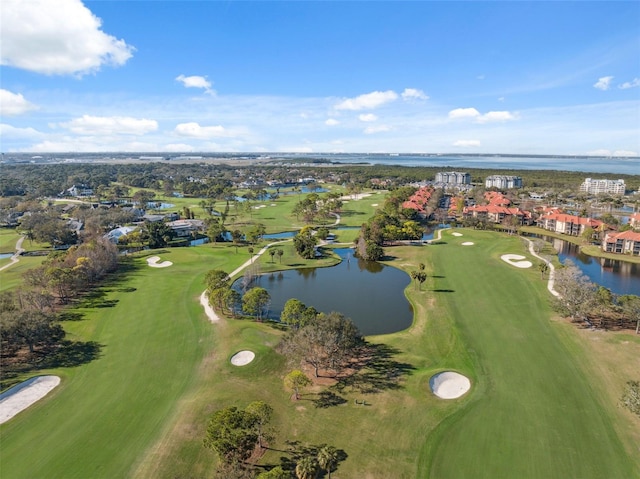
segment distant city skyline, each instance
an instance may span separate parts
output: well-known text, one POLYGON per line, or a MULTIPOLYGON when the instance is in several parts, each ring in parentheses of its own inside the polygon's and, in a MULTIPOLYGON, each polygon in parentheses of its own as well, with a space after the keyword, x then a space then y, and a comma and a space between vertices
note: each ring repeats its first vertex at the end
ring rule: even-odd
POLYGON ((511 154, 640 157, 640 1, 563 2, 425 1, 314 2, 262 1, 157 1, 4 0, 0 6, 1 65, 0 70, 0 152, 205 152, 392 153, 511 154))

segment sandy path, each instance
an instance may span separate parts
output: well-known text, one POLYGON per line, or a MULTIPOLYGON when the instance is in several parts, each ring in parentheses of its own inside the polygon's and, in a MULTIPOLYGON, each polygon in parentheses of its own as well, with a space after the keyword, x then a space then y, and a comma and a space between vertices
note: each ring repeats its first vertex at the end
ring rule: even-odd
POLYGON ((36 376, 11 388, 0 395, 0 424, 4 423, 42 398, 60 383, 60 378, 56 376, 36 376))
POLYGON ((529 251, 533 256, 542 260, 548 265, 549 269, 549 276, 548 281, 547 288, 550 292, 552 294, 557 297, 560 297, 560 294, 554 289, 555 277, 555 268, 551 262, 537 254, 534 250, 534 246, 533 242, 527 238, 523 238, 529 243, 529 251))
POLYGON ((24 235, 17 240, 15 248, 15 253, 11 256, 10 261, 9 263, 1 267, 0 266, 0 271, 1 271, 17 263, 19 260, 20 255, 25 251, 22 247, 23 242, 25 238, 24 235))

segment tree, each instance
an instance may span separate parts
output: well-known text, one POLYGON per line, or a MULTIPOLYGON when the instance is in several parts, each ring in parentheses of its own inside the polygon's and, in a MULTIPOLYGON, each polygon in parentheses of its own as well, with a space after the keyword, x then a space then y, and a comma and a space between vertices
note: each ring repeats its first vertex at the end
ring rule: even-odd
POLYGON ((356 353, 358 349, 363 343, 362 337, 353 322, 340 313, 332 312, 328 314, 322 313, 303 327, 293 331, 284 338, 280 345, 280 350, 292 359, 297 359, 306 363, 314 368, 315 377, 319 376, 319 369, 330 369, 338 372, 356 353))
POLYGON ((301 389, 312 384, 312 381, 300 370, 293 370, 286 375, 284 379, 285 387, 292 390, 294 393, 295 400, 299 400, 299 393, 301 389))
POLYGON ((275 262, 273 260, 275 253, 276 255, 276 250, 272 248, 268 250, 268 252, 271 258, 271 263, 275 262))
POLYGON ((262 320, 264 311, 268 306, 270 302, 270 296, 266 289, 259 287, 254 287, 245 293, 242 299, 242 308, 245 313, 254 315, 258 321, 262 320))
POLYGON ((222 288, 228 288, 230 285, 230 277, 226 272, 222 270, 217 269, 208 271, 205 276, 205 283, 209 291, 211 291, 222 288))
POLYGON ((279 263, 281 264, 282 257, 284 253, 284 250, 280 249, 278 249, 277 248, 276 253, 279 258, 279 263))
POLYGON ((258 445, 261 449, 265 447, 262 441, 267 441, 272 440, 273 436, 272 432, 267 428, 273 414, 273 409, 270 405, 263 401, 254 401, 248 405, 245 409, 246 412, 254 416, 253 426, 258 439, 258 445))
POLYGON ((302 258, 307 259, 315 259, 315 248, 317 244, 317 238, 313 234, 313 230, 309 226, 305 226, 307 227, 302 228, 299 233, 294 236, 293 240, 296 251, 302 258))
POLYGON ((316 479, 318 475, 319 470, 317 459, 314 457, 303 457, 297 461, 295 470, 297 479, 316 479))
POLYGON ((285 304, 279 320, 295 329, 297 329, 305 325, 309 321, 314 319, 317 314, 316 308, 309 308, 299 300, 295 298, 290 298, 285 304))
POLYGON ((338 450, 334 446, 323 445, 319 450, 317 459, 320 466, 323 470, 327 471, 328 479, 332 478, 331 477, 331 471, 335 469, 340 459, 340 455, 338 450))
POLYGON ((238 309, 242 303, 242 297, 239 292, 232 288, 228 288, 225 292, 223 297, 224 305, 231 313, 233 317, 236 317, 238 309))
POLYGON ((636 322, 636 334, 640 333, 640 296, 630 295, 623 295, 618 298, 618 302, 622 307, 623 314, 631 320, 636 322))
POLYGON ((50 345, 62 339, 65 335, 64 331, 56 321, 54 316, 40 311, 27 309, 20 311, 3 311, 0 320, 0 331, 3 341, 7 341, 15 346, 20 346, 24 345, 28 346, 30 354, 34 352, 36 346, 43 345, 50 345))
POLYGON ((538 263, 538 268, 541 274, 541 278, 544 279, 545 274, 548 272, 549 268, 549 266, 547 262, 546 261, 542 261, 538 263))
POLYGON ((168 224, 162 221, 158 221, 156 222, 146 222, 143 231, 143 235, 148 242, 149 248, 154 249, 165 247, 171 240, 175 234, 174 232, 168 224))
POLYGON ((239 230, 236 229, 231 232, 232 240, 233 243, 235 247, 235 251, 237 254, 237 248, 238 246, 242 241, 244 237, 243 233, 239 230))
POLYGON ((255 425, 256 417, 252 414, 233 406, 215 412, 210 419, 207 428, 206 436, 204 440, 204 445, 216 451, 219 455, 222 461, 229 463, 237 462, 246 460, 251 454, 255 447, 258 439, 255 429, 255 425))
POLYGON ((580 319, 588 321, 588 314, 597 302, 595 285, 570 261, 566 259, 564 268, 558 269, 556 273, 554 286, 556 290, 560 295, 556 304, 558 305, 561 312, 574 319, 580 319))
POLYGON ((291 474, 287 471, 283 470, 282 466, 276 466, 270 470, 263 472, 258 475, 256 479, 291 479, 291 474))

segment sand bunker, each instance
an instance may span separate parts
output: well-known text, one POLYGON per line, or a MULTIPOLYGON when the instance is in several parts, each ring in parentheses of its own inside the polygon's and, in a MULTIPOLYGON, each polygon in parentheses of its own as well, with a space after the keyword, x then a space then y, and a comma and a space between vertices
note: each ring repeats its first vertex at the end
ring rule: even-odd
POLYGON ((206 315, 211 322, 215 322, 219 321, 219 318, 209 303, 209 300, 206 289, 200 296, 200 303, 204 310, 206 315))
POLYGON ((457 236, 458 237, 463 236, 463 234, 458 232, 453 232, 452 234, 453 236, 457 236))
POLYGON ((377 203, 375 203, 370 206, 375 207, 379 206, 379 204, 377 203))
POLYGON ((513 254, 506 254, 501 256, 502 260, 516 267, 521 268, 528 268, 532 267, 532 262, 524 259, 527 257, 521 255, 513 254))
POLYGON ((237 366, 241 366, 246 365, 253 361, 255 357, 255 353, 251 351, 245 350, 237 353, 232 356, 230 361, 233 365, 237 366))
POLYGON ((36 402, 47 394, 60 383, 60 378, 56 376, 37 376, 21 383, 0 394, 0 424, 4 423, 20 412, 36 402))
POLYGON ((174 263, 167 261, 159 262, 161 258, 157 256, 153 256, 146 259, 147 262, 149 266, 157 268, 162 268, 170 266, 174 263))
POLYGON ((456 372, 446 371, 432 376, 429 382, 432 392, 437 396, 443 399, 454 399, 460 397, 470 390, 470 382, 468 378, 456 372))
POLYGON ((474 243, 472 242, 464 242, 462 243, 461 244, 461 245, 466 246, 474 245, 474 243))

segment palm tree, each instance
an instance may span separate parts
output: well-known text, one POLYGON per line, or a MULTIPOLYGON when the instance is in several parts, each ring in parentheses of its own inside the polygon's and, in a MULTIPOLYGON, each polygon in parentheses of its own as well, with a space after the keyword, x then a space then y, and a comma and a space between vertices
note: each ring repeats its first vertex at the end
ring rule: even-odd
POLYGON ((273 263, 273 259, 275 254, 276 254, 276 250, 274 249, 269 249, 269 254, 271 258, 271 263, 273 263))
POLYGON ((278 249, 276 252, 277 256, 278 254, 280 264, 281 264, 281 260, 284 253, 285 252, 281 249, 278 249))
POLYGON ((541 262, 538 264, 538 268, 541 273, 541 278, 544 279, 544 275, 546 274, 549 269, 549 266, 547 262, 541 262))
POLYGON ((331 472, 336 466, 339 460, 339 454, 337 449, 332 446, 324 445, 319 449, 317 459, 320 466, 323 470, 327 471, 328 475, 328 479, 332 478, 331 477, 331 472))
POLYGON ((318 463, 315 457, 302 457, 298 462, 295 469, 296 477, 299 479, 315 479, 318 474, 318 463))

